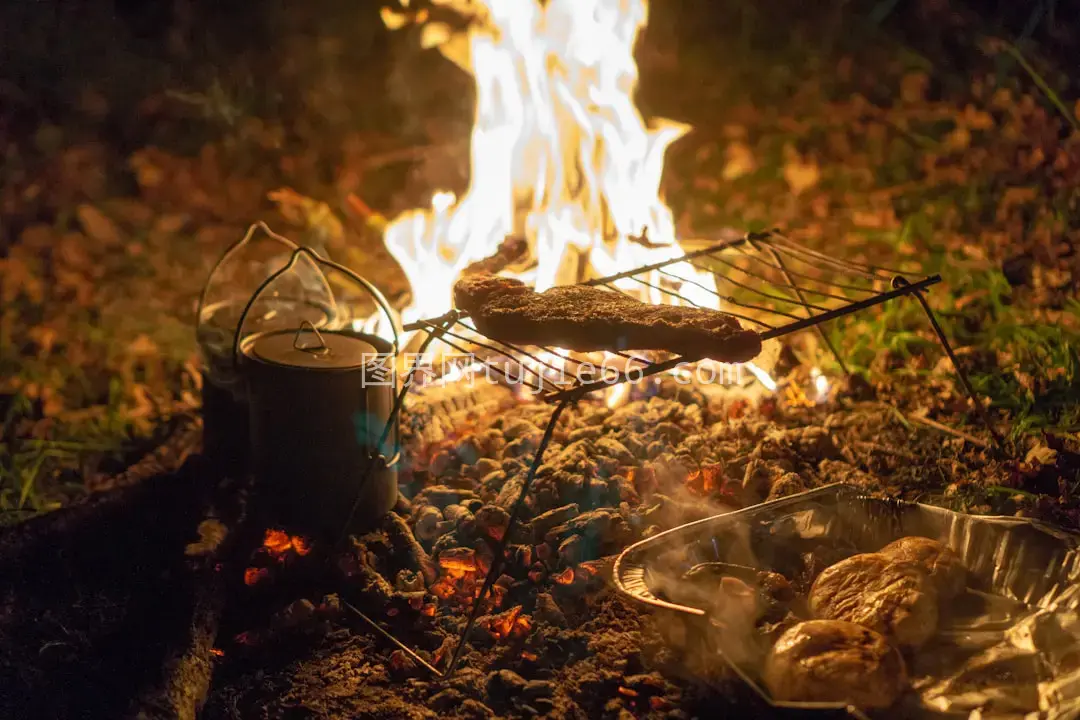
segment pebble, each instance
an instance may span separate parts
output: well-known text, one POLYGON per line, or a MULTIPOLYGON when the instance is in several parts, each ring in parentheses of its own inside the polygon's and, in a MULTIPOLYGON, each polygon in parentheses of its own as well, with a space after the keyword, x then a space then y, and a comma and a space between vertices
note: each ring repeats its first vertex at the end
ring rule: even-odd
POLYGON ((525 679, 518 674, 508 669, 501 669, 491 672, 487 677, 485 685, 488 698, 492 700, 503 701, 523 692, 528 683, 525 679))

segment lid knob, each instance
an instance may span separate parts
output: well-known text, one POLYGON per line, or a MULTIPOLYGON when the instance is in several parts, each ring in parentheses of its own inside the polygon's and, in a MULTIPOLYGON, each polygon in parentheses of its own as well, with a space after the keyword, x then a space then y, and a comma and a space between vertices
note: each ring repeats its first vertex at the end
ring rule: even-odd
POLYGON ((321 333, 309 320, 303 320, 293 339, 293 348, 308 353, 319 355, 329 352, 329 348, 325 342, 321 333), (306 329, 315 335, 315 341, 312 343, 303 343, 301 338, 306 329))

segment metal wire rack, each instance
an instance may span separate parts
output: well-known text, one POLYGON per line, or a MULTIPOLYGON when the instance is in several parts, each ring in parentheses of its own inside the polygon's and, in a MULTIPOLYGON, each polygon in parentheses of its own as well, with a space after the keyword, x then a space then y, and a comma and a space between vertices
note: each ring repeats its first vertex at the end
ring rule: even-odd
MULTIPOLYGON (((666 302, 700 307, 716 305, 758 332, 763 341, 814 329, 846 375, 847 365, 821 325, 904 296, 918 301, 981 419, 999 446, 1002 439, 990 422, 923 292, 942 280, 937 274, 910 279, 900 270, 834 257, 806 248, 774 230, 729 239, 648 265, 582 283, 615 292, 646 294, 653 303, 666 302)), ((405 325, 404 330, 425 332, 416 360, 406 373, 391 416, 391 423, 400 412, 425 352, 436 340, 497 376, 526 387, 555 407, 513 508, 507 529, 494 548, 494 558, 452 658, 444 670, 437 669, 354 606, 350 610, 431 672, 443 678, 454 672, 492 586, 501 573, 507 544, 519 521, 528 494, 559 417, 566 408, 589 393, 673 370, 696 359, 651 352, 575 353, 548 347, 525 347, 486 337, 475 330, 465 313, 455 310, 438 317, 405 325)))

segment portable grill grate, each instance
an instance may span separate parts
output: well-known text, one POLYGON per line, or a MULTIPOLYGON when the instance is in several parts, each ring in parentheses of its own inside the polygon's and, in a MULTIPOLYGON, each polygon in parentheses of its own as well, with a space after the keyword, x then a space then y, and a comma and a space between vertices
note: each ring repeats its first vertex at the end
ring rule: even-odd
MULTIPOLYGON (((834 258, 798 244, 775 230, 732 237, 666 260, 605 277, 587 280, 583 284, 623 293, 632 285, 645 289, 654 303, 666 300, 702 307, 687 296, 718 298, 727 313, 757 328, 762 341, 814 329, 846 375, 846 363, 821 327, 825 323, 903 297, 912 297, 919 303, 977 412, 998 446, 1002 440, 985 413, 944 332, 923 293, 942 279, 936 274, 909 281, 903 272, 875 265, 834 258), (713 276, 715 289, 687 275, 688 268, 713 276)), ((577 369, 594 363, 597 354, 567 352, 544 347, 523 347, 483 336, 469 323, 467 314, 455 309, 441 316, 408 324, 403 329, 425 333, 415 361, 405 374, 389 423, 394 423, 427 350, 435 340, 471 358, 491 372, 530 387, 541 398, 556 405, 510 515, 509 525, 495 549, 492 563, 448 666, 440 671, 354 606, 346 604, 357 616, 435 675, 445 677, 454 672, 494 581, 500 576, 507 544, 516 527, 527 496, 563 409, 592 392, 665 372, 696 361, 669 354, 612 352, 622 365, 612 376, 573 372, 567 377, 567 364, 577 369)))

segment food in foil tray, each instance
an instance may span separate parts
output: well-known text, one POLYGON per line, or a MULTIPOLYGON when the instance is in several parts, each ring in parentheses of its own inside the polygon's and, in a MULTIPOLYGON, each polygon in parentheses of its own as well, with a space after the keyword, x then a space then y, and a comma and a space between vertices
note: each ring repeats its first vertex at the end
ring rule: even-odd
POLYGON ((841 559, 824 546, 819 553, 810 553, 791 566, 794 583, 780 573, 721 562, 703 562, 684 574, 672 598, 708 610, 714 626, 722 630, 722 651, 742 662, 753 660, 762 667, 762 680, 775 699, 785 701, 849 703, 864 708, 889 708, 910 687, 903 652, 913 653, 930 641, 939 630, 939 619, 947 613, 945 602, 965 591, 965 569, 956 555, 941 543, 929 538, 912 536, 899 539, 876 553, 857 553, 841 559))
POLYGON ((927 571, 933 581, 942 600, 950 600, 964 592, 967 572, 960 559, 953 551, 941 543, 926 537, 912 536, 898 539, 882 549, 879 553, 894 560, 907 561, 917 564, 927 571))
POLYGON ((773 646, 765 661, 763 678, 773 697, 779 700, 851 703, 864 708, 883 708, 892 705, 906 689, 908 683, 904 660, 899 651, 880 634, 863 626, 841 620, 811 620, 796 624, 785 632, 773 646))
POLYGON ((822 572, 812 586, 809 597, 810 609, 816 618, 850 621, 877 631, 899 646, 917 648, 931 638, 937 630, 939 600, 937 590, 928 572, 916 563, 892 560, 888 555, 863 552, 833 565, 822 572))
POLYGON ((838 484, 688 524, 631 546, 615 562, 614 580, 621 593, 681 622, 660 622, 657 627, 667 642, 685 650, 688 666, 710 682, 744 681, 768 703, 793 710, 838 710, 865 719, 869 710, 877 718, 996 718, 1014 720, 1080 720, 1080 535, 1025 519, 976 516, 934 506, 866 496, 861 489, 838 484))

